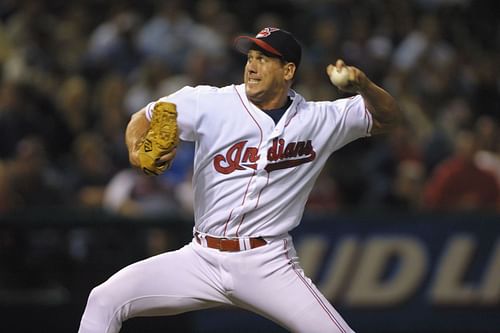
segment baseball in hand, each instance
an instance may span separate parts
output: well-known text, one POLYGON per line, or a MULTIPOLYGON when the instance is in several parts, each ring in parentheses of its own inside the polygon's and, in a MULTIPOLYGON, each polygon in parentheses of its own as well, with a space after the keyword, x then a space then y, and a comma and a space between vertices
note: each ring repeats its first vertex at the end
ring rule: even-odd
POLYGON ((340 71, 339 72, 337 68, 335 68, 331 71, 329 76, 331 81, 335 86, 339 87, 343 87, 347 85, 349 81, 349 71, 347 67, 342 67, 340 71))

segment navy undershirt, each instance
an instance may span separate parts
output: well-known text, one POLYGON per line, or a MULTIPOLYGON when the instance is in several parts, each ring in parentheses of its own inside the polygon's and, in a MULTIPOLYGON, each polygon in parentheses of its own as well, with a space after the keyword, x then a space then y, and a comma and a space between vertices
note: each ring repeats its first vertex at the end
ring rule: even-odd
POLYGON ((271 117, 275 123, 276 125, 293 101, 288 97, 286 104, 283 107, 275 109, 267 110, 262 110, 271 117))

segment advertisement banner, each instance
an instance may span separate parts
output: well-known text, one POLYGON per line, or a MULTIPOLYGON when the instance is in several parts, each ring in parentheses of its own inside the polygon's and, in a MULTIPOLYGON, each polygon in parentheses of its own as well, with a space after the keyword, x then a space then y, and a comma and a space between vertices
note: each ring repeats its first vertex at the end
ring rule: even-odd
POLYGON ((458 216, 413 216, 379 215, 367 216, 306 217, 294 233, 295 243, 305 272, 355 329, 360 331, 401 332, 500 332, 500 222, 497 216, 462 215, 458 216))

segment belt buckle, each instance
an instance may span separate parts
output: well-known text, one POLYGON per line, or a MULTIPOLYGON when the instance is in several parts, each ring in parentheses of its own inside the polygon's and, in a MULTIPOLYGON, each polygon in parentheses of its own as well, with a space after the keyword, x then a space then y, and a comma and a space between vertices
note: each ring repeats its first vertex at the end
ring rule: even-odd
POLYGON ((219 251, 223 251, 227 252, 230 251, 234 251, 231 245, 234 240, 229 238, 219 238, 219 251), (224 245, 225 244, 227 245, 224 245))

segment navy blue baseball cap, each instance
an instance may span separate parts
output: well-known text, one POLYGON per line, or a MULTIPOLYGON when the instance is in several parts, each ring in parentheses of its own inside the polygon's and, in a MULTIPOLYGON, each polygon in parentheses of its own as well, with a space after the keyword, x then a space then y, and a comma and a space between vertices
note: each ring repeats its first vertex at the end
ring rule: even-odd
POLYGON ((240 36, 235 39, 234 45, 237 50, 246 55, 250 49, 255 49, 261 51, 266 55, 280 58, 285 61, 294 63, 298 69, 300 63, 302 50, 301 45, 290 32, 278 28, 268 27, 260 31, 255 37, 245 36, 240 36))

